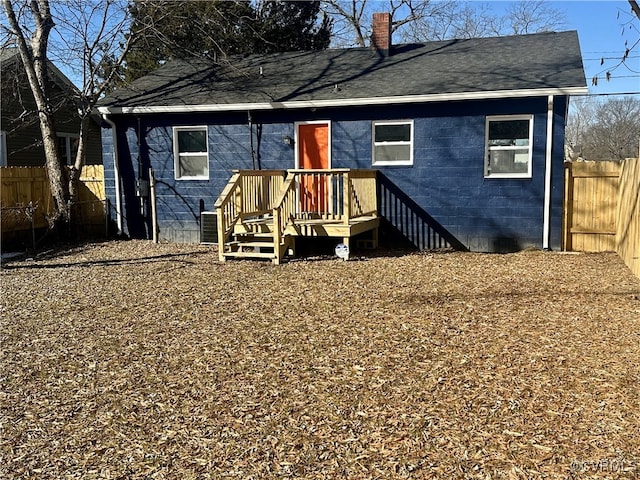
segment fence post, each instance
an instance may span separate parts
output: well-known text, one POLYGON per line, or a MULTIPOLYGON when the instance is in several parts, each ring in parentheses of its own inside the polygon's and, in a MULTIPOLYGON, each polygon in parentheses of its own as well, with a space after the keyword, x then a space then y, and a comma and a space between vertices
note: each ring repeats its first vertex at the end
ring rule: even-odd
POLYGON ((572 163, 566 161, 564 165, 565 181, 563 215, 563 222, 562 249, 564 251, 572 251, 572 235, 571 233, 572 219, 573 199, 574 183, 572 172, 572 163))

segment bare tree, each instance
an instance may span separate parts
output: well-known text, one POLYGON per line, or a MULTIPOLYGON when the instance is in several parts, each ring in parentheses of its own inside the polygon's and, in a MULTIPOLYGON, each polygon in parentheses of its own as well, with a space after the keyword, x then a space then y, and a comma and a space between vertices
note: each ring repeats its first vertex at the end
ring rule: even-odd
POLYGON ((584 159, 583 144, 586 133, 592 126, 596 124, 596 110, 600 104, 598 97, 594 96, 585 95, 583 96, 571 96, 565 131, 565 151, 567 160, 573 160, 584 159))
POLYGON ((640 138, 640 98, 630 96, 602 97, 589 96, 573 98, 567 125, 567 139, 575 154, 587 160, 621 160, 626 158, 637 157, 640 138))
POLYGON ((518 35, 542 32, 556 31, 564 27, 565 23, 563 14, 558 10, 550 6, 548 2, 539 0, 535 1, 522 1, 509 5, 506 16, 504 18, 507 30, 511 34, 518 35))
POLYGON ((618 20, 622 20, 622 36, 629 31, 635 32, 634 38, 632 39, 633 43, 629 43, 628 38, 624 43, 624 51, 615 61, 614 65, 606 65, 605 57, 602 57, 601 62, 603 69, 592 77, 592 86, 597 86, 601 78, 609 81, 613 75, 614 71, 622 67, 633 74, 640 74, 640 71, 631 66, 627 61, 632 51, 636 49, 640 46, 640 30, 637 21, 640 20, 640 6, 636 0, 628 0, 630 7, 630 12, 626 13, 618 10, 618 20))
POLYGON ((53 217, 49 219, 52 229, 70 221, 70 207, 75 199, 76 186, 84 161, 87 129, 90 121, 89 116, 95 104, 112 83, 127 51, 135 37, 123 35, 129 16, 126 0, 67 0, 63 2, 51 2, 47 0, 1 0, 7 20, 1 26, 8 34, 17 47, 36 103, 49 180, 55 208, 53 217), (81 86, 73 93, 81 123, 77 153, 74 164, 67 173, 57 147, 56 129, 53 115, 55 108, 49 96, 51 61, 74 74, 74 78, 81 86))
POLYGON ((366 46, 370 35, 371 16, 374 10, 392 13, 392 31, 401 42, 418 42, 456 38, 467 38, 531 33, 561 29, 565 23, 563 12, 550 6, 542 0, 528 1, 523 0, 507 8, 505 14, 497 14, 490 3, 474 3, 449 0, 438 1, 430 0, 389 0, 385 2, 362 0, 323 0, 325 12, 334 19, 334 46, 366 46))
POLYGON ((373 10, 389 12, 393 20, 392 33, 400 32, 417 23, 426 22, 428 18, 443 16, 456 3, 452 0, 439 1, 425 0, 389 0, 385 2, 362 0, 322 0, 324 12, 334 20, 333 37, 334 45, 342 47, 356 46, 365 48, 371 35, 371 21, 373 10))
POLYGON ((125 57, 136 37, 132 35, 123 35, 130 21, 128 3, 123 0, 67 0, 56 5, 57 30, 55 40, 51 45, 49 57, 56 65, 60 65, 74 73, 80 85, 76 100, 81 121, 78 147, 74 163, 70 169, 69 192, 72 201, 76 198, 77 184, 85 159, 86 135, 89 127, 90 115, 97 102, 113 85, 119 73, 125 57))
POLYGON ((637 2, 636 0, 628 0, 631 7, 632 11, 636 16, 639 20, 640 18, 640 7, 637 2))

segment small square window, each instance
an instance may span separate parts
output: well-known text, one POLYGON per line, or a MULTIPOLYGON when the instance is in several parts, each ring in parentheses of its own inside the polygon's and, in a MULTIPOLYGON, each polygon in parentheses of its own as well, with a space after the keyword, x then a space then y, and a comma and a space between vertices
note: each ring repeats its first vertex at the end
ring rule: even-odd
POLYGON ((67 165, 71 165, 75 163, 75 159, 78 151, 79 141, 79 136, 74 134, 57 133, 58 151, 63 162, 67 165))
POLYGON ((524 178, 531 178, 532 157, 533 115, 525 116, 511 116, 487 117, 486 130, 485 171, 485 177, 524 178))
POLYGON ((174 143, 175 178, 183 180, 196 179, 209 179, 209 165, 208 142, 207 127, 174 127, 173 133, 174 143))
POLYGON ((385 122, 373 122, 373 157, 372 161, 373 165, 412 165, 413 161, 413 121, 389 121, 385 122))

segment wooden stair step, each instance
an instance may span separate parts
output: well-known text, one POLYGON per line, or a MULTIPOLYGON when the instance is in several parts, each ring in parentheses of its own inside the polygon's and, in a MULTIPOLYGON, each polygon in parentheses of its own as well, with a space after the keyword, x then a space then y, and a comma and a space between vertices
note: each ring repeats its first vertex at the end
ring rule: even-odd
POLYGON ((269 242, 265 241, 239 241, 235 243, 240 247, 266 248, 272 248, 275 246, 274 245, 273 241, 269 242))
POLYGON ((240 222, 244 224, 257 225, 262 225, 269 224, 273 223, 273 218, 274 217, 271 216, 267 217, 251 219, 245 219, 240 222))
POLYGON ((266 238, 268 238, 272 239, 273 237, 273 233, 269 232, 239 232, 234 234, 235 237, 240 239, 244 237, 266 238))
POLYGON ((224 257, 243 258, 260 258, 271 259, 275 258, 275 253, 271 252, 265 253, 267 252, 244 252, 239 251, 235 252, 223 252, 224 257))

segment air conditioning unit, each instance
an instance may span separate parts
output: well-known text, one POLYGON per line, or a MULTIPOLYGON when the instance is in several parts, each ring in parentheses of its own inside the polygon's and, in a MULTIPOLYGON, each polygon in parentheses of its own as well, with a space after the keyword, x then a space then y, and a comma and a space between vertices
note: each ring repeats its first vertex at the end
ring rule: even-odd
POLYGON ((202 211, 200 219, 200 243, 205 244, 218 244, 217 223, 217 216, 216 212, 212 212, 202 211))

